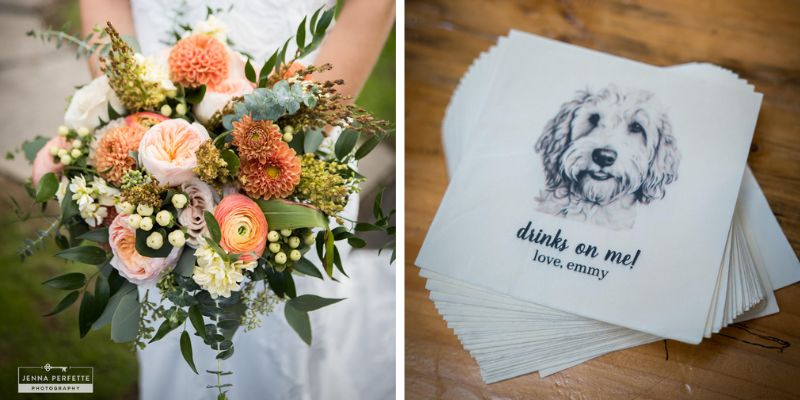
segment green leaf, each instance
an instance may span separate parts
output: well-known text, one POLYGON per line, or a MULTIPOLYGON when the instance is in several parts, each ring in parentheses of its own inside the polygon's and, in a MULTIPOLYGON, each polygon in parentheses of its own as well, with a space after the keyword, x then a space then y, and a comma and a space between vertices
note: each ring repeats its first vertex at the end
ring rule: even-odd
POLYGON ((201 85, 200 87, 193 89, 186 89, 186 101, 190 104, 195 105, 201 102, 206 92, 206 85, 201 85))
POLYGON ((106 277, 102 275, 98 275, 95 281, 94 300, 94 309, 95 313, 93 323, 101 316, 105 309, 109 301, 110 295, 110 286, 106 277))
POLYGON ((324 298, 316 295, 306 294, 294 298, 287 301, 287 306, 291 304, 295 308, 300 311, 307 312, 315 311, 316 310, 338 302, 344 300, 343 298, 324 298))
POLYGON ((92 265, 100 265, 106 262, 107 256, 106 251, 99 247, 93 246, 79 246, 64 250, 55 254, 57 256, 69 260, 92 265))
MULTIPOLYGON (((229 358, 233 355, 234 351, 234 347, 232 346, 227 349, 227 350, 223 351, 216 356, 217 359, 221 360, 225 360, 229 358)), ((224 392, 223 394, 220 394, 221 398, 228 398, 224 396, 224 392)))
POLYGON ((98 319, 93 323, 93 329, 97 330, 112 322, 113 317, 123 297, 132 291, 136 289, 136 286, 126 280, 125 280, 121 287, 113 294, 98 319))
POLYGON ((324 264, 326 273, 332 278, 333 276, 334 248, 334 236, 329 229, 325 234, 325 253, 324 264))
POLYGON ((384 218, 384 214, 381 206, 382 204, 382 200, 385 189, 384 186, 376 195, 375 200, 373 206, 373 215, 378 222, 384 218))
POLYGON ((28 162, 32 163, 35 158, 37 154, 46 144, 50 139, 46 137, 38 136, 30 141, 25 141, 22 145, 22 149, 28 162))
POLYGON ((323 11, 324 7, 323 5, 322 7, 318 8, 312 16, 311 21, 310 19, 309 27, 312 31, 312 34, 315 26, 320 13, 323 11))
POLYGON ((212 213, 208 211, 204 211, 204 216, 207 228, 211 236, 211 238, 215 243, 219 243, 221 239, 221 233, 219 225, 216 219, 212 213))
POLYGON ((264 213, 270 230, 275 230, 305 228, 311 228, 316 227, 327 228, 328 222, 324 214, 317 209, 313 207, 298 203, 294 203, 282 200, 273 199, 271 200, 256 200, 258 204, 264 213))
POLYGON ((43 285, 48 286, 52 288, 64 290, 74 290, 82 288, 86 283, 86 276, 82 273, 74 272, 61 275, 47 280, 42 283, 43 285))
POLYGON ((79 239, 92 241, 101 244, 107 244, 109 241, 109 237, 108 228, 104 227, 105 228, 98 228, 87 232, 83 234, 78 237, 79 239))
POLYGON ((319 128, 314 130, 308 131, 305 133, 304 144, 304 153, 315 153, 324 139, 324 136, 319 128))
POLYGON ((136 230, 135 235, 135 248, 138 253, 143 256, 153 258, 163 258, 168 256, 174 247, 169 243, 165 228, 154 228, 150 231, 146 231, 139 229, 136 230), (159 232, 163 237, 163 242, 162 247, 157 250, 151 248, 147 246, 147 237, 154 232, 159 232))
POLYGON ((296 38, 297 47, 298 49, 302 49, 303 48, 305 44, 306 28, 306 18, 308 17, 304 17, 297 29, 296 38))
POLYGON ((121 297, 119 304, 116 309, 113 316, 112 321, 111 337, 114 342, 119 343, 123 343, 133 341, 136 337, 138 333, 141 307, 138 301, 138 290, 131 290, 121 297))
POLYGON ((119 118, 123 116, 115 110, 111 104, 111 102, 108 102, 107 106, 107 110, 109 118, 109 121, 111 121, 119 118))
POLYGON ((324 279, 321 273, 316 267, 313 263, 305 258, 301 258, 300 260, 296 261, 293 267, 295 270, 307 275, 319 278, 320 279, 324 279))
POLYGON ((336 157, 340 160, 344 159, 351 153, 357 142, 360 135, 357 131, 350 130, 346 130, 341 133, 335 145, 335 151, 336 157))
POLYGON ((314 36, 319 36, 323 35, 332 21, 334 14, 335 10, 333 8, 325 11, 321 16, 315 28, 314 36))
POLYGON ((245 75, 246 77, 250 82, 257 83, 256 74, 254 68, 251 63, 249 57, 245 65, 245 75))
POLYGON ((270 73, 274 67, 276 62, 277 56, 277 49, 268 60, 264 64, 261 69, 259 73, 259 81, 258 88, 266 88, 270 73))
POLYGON ((196 262, 196 258, 193 249, 189 248, 185 248, 176 266, 174 271, 180 275, 186 277, 192 277, 194 269, 196 262))
POLYGON ((193 358, 191 340, 187 331, 183 331, 181 335, 180 342, 180 346, 183 357, 187 363, 196 374, 198 374, 197 370, 194 363, 193 358))
POLYGON ((170 323, 169 319, 165 319, 160 325, 152 339, 147 343, 152 343, 161 339, 165 336, 170 332, 177 328, 181 324, 174 324, 170 323))
POLYGON ((42 176, 39 182, 36 191, 35 198, 36 202, 44 203, 48 201, 54 197, 58 189, 59 182, 54 173, 49 172, 42 176))
POLYGON ((198 305, 194 305, 189 308, 189 313, 188 311, 189 318, 197 333, 200 337, 206 340, 207 336, 203 319, 203 317, 198 305))
POLYGON ((363 158, 367 155, 384 139, 384 135, 373 135, 358 147, 355 154, 355 159, 359 160, 363 158))
POLYGON ((373 224, 361 222, 358 222, 355 227, 355 231, 361 231, 359 232, 368 231, 380 231, 383 229, 382 228, 373 224))
POLYGON ((366 246, 366 241, 360 238, 356 237, 352 237, 347 239, 348 243, 349 244, 354 248, 362 248, 366 246))
POLYGON ((61 224, 63 225, 73 217, 79 214, 79 210, 76 201, 72 199, 73 192, 69 188, 69 184, 67 187, 66 193, 61 203, 61 213, 62 211, 61 224))
POLYGON ((288 46, 289 41, 290 43, 291 38, 288 38, 282 48, 280 52, 279 51, 278 59, 281 63, 277 65, 280 65, 285 63, 285 57, 288 46))
POLYGON ((239 171, 240 163, 240 159, 232 149, 226 149, 220 153, 221 158, 227 163, 227 167, 232 177, 233 176, 237 176, 239 171))
POLYGON ((84 293, 79 310, 79 329, 80 337, 83 338, 89 331, 96 317, 95 315, 94 302, 94 296, 88 292, 84 292, 84 293))
POLYGON ((311 344, 312 337, 310 321, 307 313, 298 309, 287 302, 284 308, 284 314, 286 319, 289 324, 307 345, 311 344))
POLYGON ((80 292, 76 290, 69 293, 57 304, 55 308, 48 313, 43 316, 51 316, 59 313, 74 303, 78 299, 80 292))

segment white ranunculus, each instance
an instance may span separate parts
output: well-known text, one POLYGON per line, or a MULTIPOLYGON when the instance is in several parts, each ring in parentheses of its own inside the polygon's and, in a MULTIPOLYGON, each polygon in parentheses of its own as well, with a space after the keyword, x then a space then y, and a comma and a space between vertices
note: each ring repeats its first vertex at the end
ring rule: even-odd
POLYGON ((148 82, 158 83, 161 89, 170 92, 178 90, 172 81, 171 82, 168 61, 169 52, 167 48, 152 57, 146 57, 138 53, 134 55, 136 62, 144 67, 142 79, 148 82))
POLYGON ((75 92, 65 113, 64 120, 65 125, 73 129, 77 129, 83 127, 93 130, 99 125, 101 118, 108 122, 108 106, 109 102, 118 113, 122 113, 126 110, 113 90, 109 85, 107 76, 102 75, 75 92))

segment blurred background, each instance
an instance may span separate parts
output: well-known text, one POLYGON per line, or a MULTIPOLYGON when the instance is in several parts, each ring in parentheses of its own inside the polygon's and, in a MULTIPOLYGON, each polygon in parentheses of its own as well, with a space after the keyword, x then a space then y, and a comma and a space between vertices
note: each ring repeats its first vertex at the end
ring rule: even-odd
MULTIPOLYGON (((30 167, 22 154, 16 154, 14 158, 0 161, 0 185, 3 189, 0 199, 0 261, 5 277, 0 280, 0 301, 3 317, 0 330, 0 398, 17 398, 17 366, 38 366, 54 362, 78 366, 94 366, 96 371, 102 371, 102 378, 94 381, 94 398, 134 399, 138 397, 137 381, 138 369, 135 353, 128 346, 111 343, 109 329, 90 332, 83 340, 78 337, 77 306, 53 317, 43 317, 58 301, 63 293, 42 287, 41 282, 68 269, 89 271, 94 267, 66 264, 52 256, 56 247, 47 239, 45 249, 22 263, 17 253, 26 239, 35 237, 38 230, 48 225, 48 218, 33 210, 21 184, 30 176, 30 167), (21 223, 19 213, 33 212, 27 221, 21 223), (19 201, 19 210, 12 199, 19 201)), ((90 81, 85 59, 76 60, 73 49, 67 46, 57 50, 53 44, 44 44, 25 35, 28 30, 51 27, 78 34, 80 23, 78 0, 0 0, 0 7, 0 106, 0 152, 4 155, 15 152, 25 140, 39 135, 51 137, 61 123, 68 98, 77 86, 90 81)), ((395 142, 393 136, 361 162, 360 168, 369 179, 361 194, 361 219, 372 221, 372 203, 376 193, 385 187, 384 209, 393 209, 395 205, 395 142)), ((395 35, 393 30, 386 43, 381 56, 357 103, 385 121, 395 122, 395 35)), ((382 247, 384 238, 376 237, 367 242, 373 247, 382 247)), ((44 398, 48 395, 31 395, 27 398, 44 398)), ((52 205, 45 215, 56 213, 52 205)), ((69 394, 60 394, 58 398, 71 398, 69 394)))

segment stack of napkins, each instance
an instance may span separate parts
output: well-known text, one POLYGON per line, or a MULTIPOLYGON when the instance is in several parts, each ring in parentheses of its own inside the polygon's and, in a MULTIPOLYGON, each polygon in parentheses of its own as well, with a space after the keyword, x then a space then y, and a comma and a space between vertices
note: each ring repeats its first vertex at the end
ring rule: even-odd
POLYGON ((706 63, 661 68, 514 31, 476 59, 456 89, 443 122, 443 138, 451 181, 416 261, 437 308, 479 365, 485 381, 489 383, 536 371, 543 377, 604 354, 666 338, 696 344, 729 324, 779 312, 773 291, 800 280, 800 265, 746 163, 762 96, 733 72, 706 63))

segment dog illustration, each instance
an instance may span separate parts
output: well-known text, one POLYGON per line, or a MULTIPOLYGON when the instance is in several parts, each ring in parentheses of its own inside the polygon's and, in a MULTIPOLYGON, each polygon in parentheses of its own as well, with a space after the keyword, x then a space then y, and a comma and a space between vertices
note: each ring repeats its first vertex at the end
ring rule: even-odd
POLYGON ((665 197, 665 187, 676 180, 680 157, 667 116, 656 102, 652 93, 640 90, 623 91, 612 85, 596 93, 580 90, 573 100, 563 104, 555 117, 548 122, 535 147, 536 152, 542 155, 547 186, 537 199, 539 211, 572 219, 581 220, 612 229, 630 229, 635 221, 637 206, 665 197))

